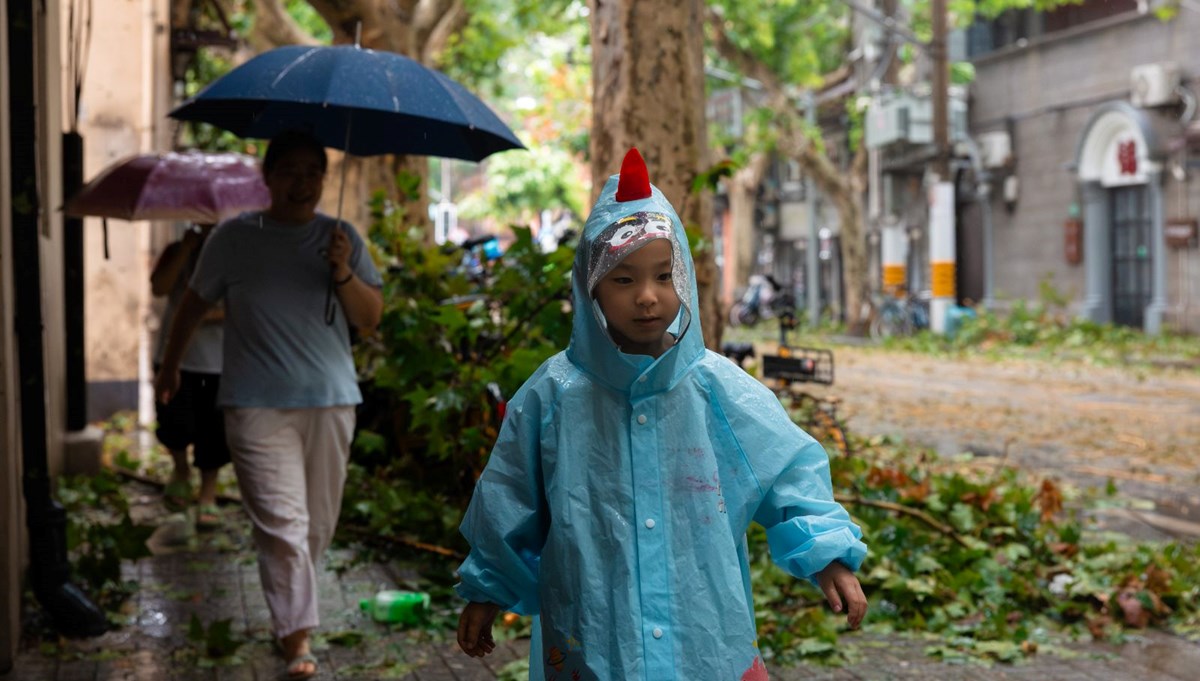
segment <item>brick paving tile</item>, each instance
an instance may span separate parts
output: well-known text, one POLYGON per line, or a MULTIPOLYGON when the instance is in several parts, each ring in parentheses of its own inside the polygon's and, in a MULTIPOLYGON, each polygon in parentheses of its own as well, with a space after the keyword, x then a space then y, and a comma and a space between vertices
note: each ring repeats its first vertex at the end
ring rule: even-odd
POLYGON ((439 655, 448 669, 453 673, 453 678, 457 681, 490 681, 496 678, 496 673, 478 658, 471 658, 458 651, 456 646, 453 651, 446 647, 438 649, 439 655))
POLYGON ((55 678, 57 672, 58 660, 39 656, 24 655, 16 661, 16 666, 6 674, 0 674, 0 679, 7 681, 46 681, 55 678))
POLYGON ((285 670, 284 661, 277 654, 272 644, 268 642, 254 642, 247 645, 244 650, 239 651, 239 656, 247 661, 241 666, 251 669, 254 679, 263 681, 280 679, 285 670))
POLYGON ((55 681, 93 681, 96 676, 96 672, 97 662, 89 660, 72 660, 61 662, 58 669, 55 677, 55 681))
MULTIPOLYGON (((482 659, 484 663, 497 676, 505 666, 516 660, 526 658, 529 653, 528 640, 518 640, 506 642, 500 642, 492 654, 482 659)), ((461 654, 455 644, 451 644, 454 654, 461 654)))
POLYGON ((216 681, 256 681, 256 676, 253 667, 246 665, 245 666, 224 668, 217 669, 215 677, 216 681))

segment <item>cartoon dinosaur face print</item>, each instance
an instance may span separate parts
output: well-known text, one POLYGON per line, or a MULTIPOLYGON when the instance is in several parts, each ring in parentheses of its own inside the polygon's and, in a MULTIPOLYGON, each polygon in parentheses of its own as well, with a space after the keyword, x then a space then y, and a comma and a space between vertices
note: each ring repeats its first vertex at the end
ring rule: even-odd
POLYGON ((629 245, 643 240, 669 237, 671 225, 670 218, 664 214, 653 212, 639 212, 621 219, 615 225, 615 230, 605 241, 608 245, 609 252, 616 252, 629 245))

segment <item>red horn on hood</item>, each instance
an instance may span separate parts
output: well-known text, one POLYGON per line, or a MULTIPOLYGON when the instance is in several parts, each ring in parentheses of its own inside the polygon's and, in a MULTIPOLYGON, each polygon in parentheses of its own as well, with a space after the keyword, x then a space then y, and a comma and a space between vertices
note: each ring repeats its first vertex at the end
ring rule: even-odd
POLYGON ((618 202, 626 202, 651 197, 651 188, 645 163, 636 147, 631 147, 624 158, 620 172, 618 189, 614 199, 618 202))

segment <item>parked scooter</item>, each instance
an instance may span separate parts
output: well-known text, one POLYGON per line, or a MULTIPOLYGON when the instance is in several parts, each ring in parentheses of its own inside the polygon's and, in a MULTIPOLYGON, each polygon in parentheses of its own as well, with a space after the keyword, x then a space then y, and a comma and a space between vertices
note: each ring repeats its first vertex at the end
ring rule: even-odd
POLYGON ((788 291, 771 275, 766 275, 751 275, 747 288, 741 299, 731 306, 729 314, 729 322, 731 326, 754 326, 760 321, 788 315, 795 315, 795 300, 793 295, 788 291))

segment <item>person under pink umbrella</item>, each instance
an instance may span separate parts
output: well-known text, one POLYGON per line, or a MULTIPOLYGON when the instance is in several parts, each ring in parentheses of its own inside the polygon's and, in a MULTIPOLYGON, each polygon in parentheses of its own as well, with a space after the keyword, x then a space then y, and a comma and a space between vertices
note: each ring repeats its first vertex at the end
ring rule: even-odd
MULTIPOLYGON (((269 207, 271 196, 255 158, 238 153, 190 150, 185 152, 147 153, 125 158, 103 169, 67 201, 63 212, 74 217, 101 217, 107 237, 107 218, 131 221, 160 220, 193 222, 181 239, 169 245, 159 257, 150 277, 153 295, 169 297, 161 321, 154 357, 156 370, 162 358, 167 332, 190 278, 203 243, 214 224, 247 211, 269 207)), ((175 466, 163 494, 168 507, 180 511, 192 502, 188 450, 191 446, 195 467, 201 470, 195 521, 198 528, 209 529, 220 522, 215 502, 218 471, 231 460, 225 440, 222 412, 215 406, 222 370, 222 314, 219 308, 206 317, 183 361, 183 385, 179 395, 170 405, 156 401, 157 437, 170 452, 175 466)))
MULTIPOLYGON (((165 503, 172 509, 184 509, 193 501, 187 448, 191 447, 195 466, 200 472, 200 483, 196 496, 195 523, 198 529, 212 529, 220 523, 220 517, 216 502, 219 470, 231 461, 225 435, 223 411, 216 406, 223 365, 223 306, 214 306, 203 318, 182 360, 180 392, 167 404, 156 399, 156 437, 170 452, 174 466, 172 476, 164 491, 165 503)), ((150 277, 152 294, 168 298, 155 348, 154 365, 156 373, 161 365, 168 329, 194 270, 201 249, 214 224, 191 225, 180 239, 167 246, 157 260, 150 277)))

